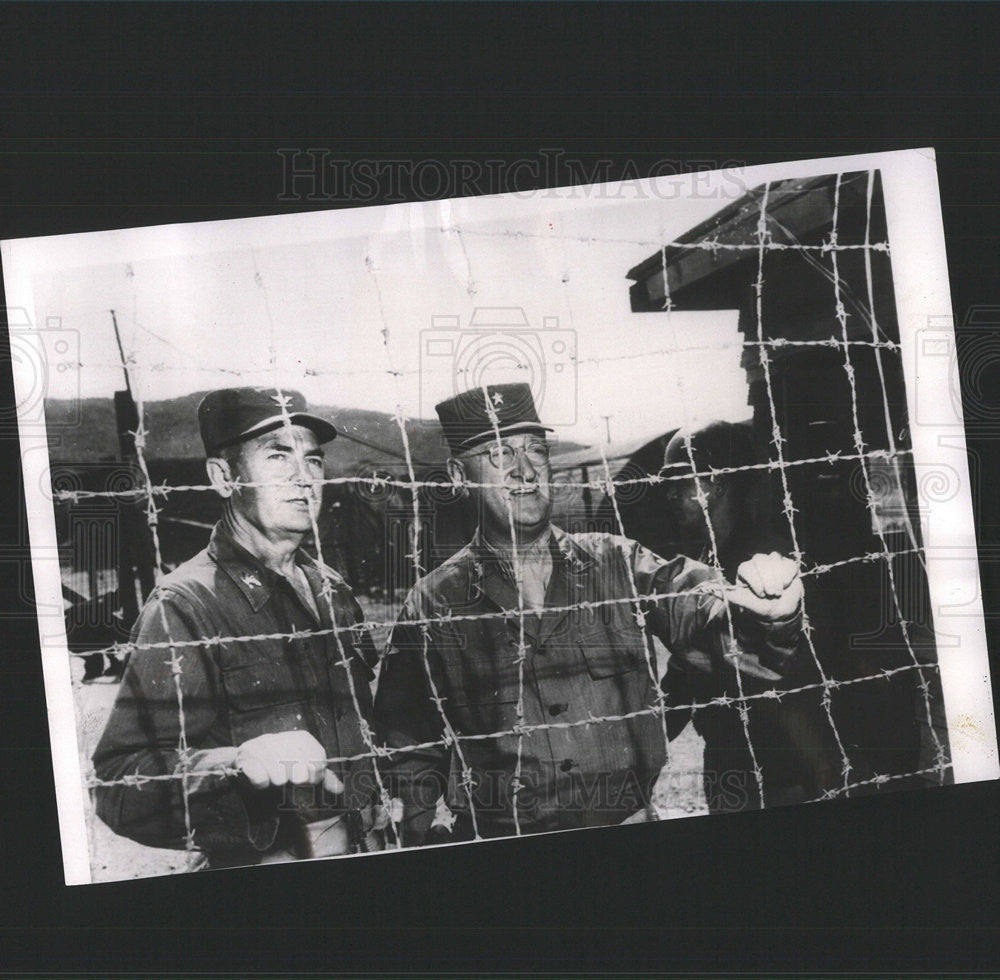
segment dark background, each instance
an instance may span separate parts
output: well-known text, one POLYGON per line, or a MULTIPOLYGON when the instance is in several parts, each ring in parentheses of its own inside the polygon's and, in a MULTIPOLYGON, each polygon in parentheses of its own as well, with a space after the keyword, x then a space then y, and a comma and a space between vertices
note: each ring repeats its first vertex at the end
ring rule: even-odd
MULTIPOLYGON (((341 206, 345 201, 283 202, 279 147, 322 147, 345 159, 519 158, 556 146, 580 161, 613 160, 608 180, 670 157, 681 170, 734 162, 749 164, 924 146, 936 147, 968 417, 988 628, 996 650, 1000 412, 992 395, 1000 360, 1000 178, 1000 62, 996 50, 1000 13, 993 4, 762 4, 260 5, 13 4, 2 7, 4 55, 0 62, 0 237, 9 238, 341 206)), ((72 888, 63 885, 37 636, 26 594, 17 444, 9 433, 0 441, 4 455, 0 588, 3 594, 0 835, 0 971, 323 972, 588 972, 988 970, 999 963, 997 782, 758 813, 377 858, 72 888)), ((4 403, 12 401, 9 360, 0 359, 4 403)))

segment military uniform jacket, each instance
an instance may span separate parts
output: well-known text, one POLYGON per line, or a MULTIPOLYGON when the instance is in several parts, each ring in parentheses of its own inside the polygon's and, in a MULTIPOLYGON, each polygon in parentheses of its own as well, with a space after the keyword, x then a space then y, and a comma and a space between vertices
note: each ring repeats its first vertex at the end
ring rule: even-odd
POLYGON ((439 744, 393 755, 389 766, 393 791, 404 800, 404 841, 421 843, 442 788, 452 809, 473 810, 481 836, 514 834, 514 794, 521 833, 616 823, 645 804, 666 757, 665 722, 660 712, 655 657, 647 633, 658 635, 674 656, 723 663, 735 680, 734 662, 760 686, 775 686, 791 667, 801 617, 766 624, 732 607, 737 647, 731 646, 725 604, 703 588, 721 577, 716 571, 682 556, 666 561, 627 538, 605 534, 570 534, 552 527, 553 568, 541 615, 524 615, 523 651, 516 585, 478 538, 416 584, 406 600, 381 669, 375 706, 377 732, 388 746, 399 748, 435 741, 439 744), (661 598, 632 601, 635 595, 665 594, 661 598))
MULTIPOLYGON (((340 632, 343 654, 331 629, 330 604, 338 627, 362 622, 363 614, 349 588, 333 569, 326 569, 330 601, 320 566, 302 550, 296 556, 316 600, 319 622, 290 585, 235 542, 220 523, 206 549, 165 577, 144 606, 132 635, 139 648, 132 653, 113 709, 93 758, 97 778, 110 781, 131 775, 162 775, 180 772, 181 715, 171 656, 180 661, 177 679, 183 699, 183 732, 193 764, 212 749, 238 745, 261 734, 308 729, 324 747, 329 759, 366 752, 354 696, 366 722, 370 715, 375 648, 366 632, 340 632), (353 697, 343 660, 350 662, 353 697)), ((288 801, 279 790, 255 791, 241 776, 211 775, 188 779, 188 811, 194 844, 218 864, 252 862, 281 840, 278 816, 285 810, 283 833, 292 814, 307 820, 330 814, 333 801, 313 798, 288 801)), ((187 826, 181 779, 172 779, 133 785, 100 786, 97 790, 97 813, 114 831, 154 847, 185 847, 187 826)), ((346 785, 345 797, 336 801, 336 807, 364 807, 372 802, 375 785, 369 760, 331 765, 346 785)))

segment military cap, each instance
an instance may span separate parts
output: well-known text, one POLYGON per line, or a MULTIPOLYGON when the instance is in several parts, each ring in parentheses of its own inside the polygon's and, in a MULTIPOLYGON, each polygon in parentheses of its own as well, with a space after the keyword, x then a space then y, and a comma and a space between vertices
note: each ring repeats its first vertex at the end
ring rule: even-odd
POLYGON ((434 406, 453 454, 459 454, 496 437, 497 430, 501 436, 524 432, 549 432, 554 431, 540 423, 529 384, 524 383, 509 383, 482 386, 460 393, 434 406))
POLYGON ((214 390, 205 395, 198 407, 199 427, 206 454, 210 456, 222 449, 277 429, 286 423, 306 427, 313 431, 321 444, 334 439, 337 433, 332 423, 307 411, 307 404, 303 395, 294 390, 254 387, 236 387, 214 390))
POLYGON ((745 423, 736 423, 713 420, 698 426, 683 427, 674 434, 665 447, 663 468, 690 469, 690 458, 687 446, 688 439, 698 469, 745 467, 755 462, 749 425, 745 423))

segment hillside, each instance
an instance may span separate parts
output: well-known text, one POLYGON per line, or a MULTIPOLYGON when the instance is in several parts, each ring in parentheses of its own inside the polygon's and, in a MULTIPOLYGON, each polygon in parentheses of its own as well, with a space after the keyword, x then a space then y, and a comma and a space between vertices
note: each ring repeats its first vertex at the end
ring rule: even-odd
MULTIPOLYGON (((327 450, 327 476, 355 475, 362 464, 384 465, 393 470, 404 465, 403 441, 397 422, 390 414, 362 409, 318 405, 311 407, 315 414, 331 419, 345 438, 339 438, 327 450)), ((113 402, 110 398, 90 398, 79 403, 59 400, 46 400, 45 411, 50 436, 51 454, 54 462, 86 462, 118 457, 118 448, 113 402)), ((144 407, 147 431, 146 455, 151 460, 202 459, 203 453, 197 423, 197 406, 205 392, 197 392, 180 398, 148 402, 144 407)), ((410 450, 416 469, 421 471, 442 464, 448 454, 439 423, 435 420, 408 420, 406 429, 410 450)), ((561 452, 579 448, 575 443, 560 443, 561 452)))
MULTIPOLYGON (((45 409, 53 460, 63 462, 92 461, 119 455, 112 399, 92 398, 79 403, 48 399, 45 409)), ((332 476, 355 471, 360 464, 367 462, 382 463, 401 462, 403 443, 397 422, 389 414, 359 409, 317 405, 311 408, 315 414, 331 419, 345 438, 339 438, 328 451, 328 471, 332 476)), ((200 459, 203 455, 197 422, 197 406, 205 392, 199 392, 169 400, 148 402, 144 407, 147 432, 146 456, 150 459, 200 459)), ((420 468, 442 462, 448 455, 437 420, 409 420, 406 425, 411 454, 420 468)))

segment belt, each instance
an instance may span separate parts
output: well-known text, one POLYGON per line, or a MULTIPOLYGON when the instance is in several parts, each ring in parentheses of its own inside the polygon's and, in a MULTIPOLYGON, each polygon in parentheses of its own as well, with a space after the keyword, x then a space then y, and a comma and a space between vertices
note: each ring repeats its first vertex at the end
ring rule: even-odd
POLYGON ((365 832, 364 827, 372 824, 370 811, 351 810, 343 814, 301 825, 301 833, 295 846, 289 845, 264 854, 259 863, 266 864, 282 863, 311 858, 321 858, 383 850, 385 846, 383 834, 379 829, 365 832))

